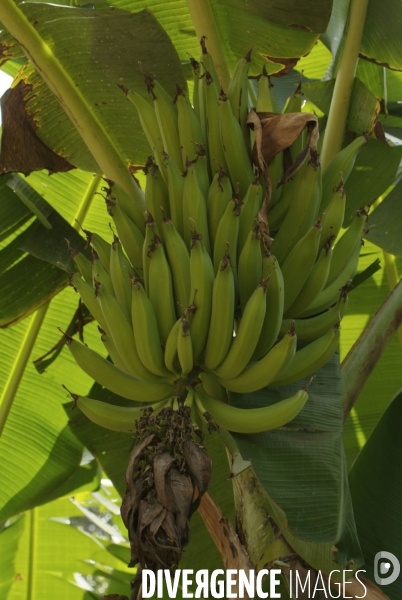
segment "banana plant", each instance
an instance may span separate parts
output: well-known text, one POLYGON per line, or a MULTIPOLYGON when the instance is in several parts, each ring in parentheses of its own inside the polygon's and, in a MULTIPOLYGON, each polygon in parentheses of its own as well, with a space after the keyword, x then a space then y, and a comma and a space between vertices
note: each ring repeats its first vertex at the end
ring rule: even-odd
MULTIPOLYGON (((289 571, 306 568, 314 575, 349 568, 351 574, 365 564, 371 597, 400 598, 400 578, 383 588, 374 570, 375 553, 385 550, 402 559, 401 526, 396 500, 399 490, 394 477, 391 499, 384 497, 393 474, 380 465, 395 460, 401 466, 400 455, 391 451, 397 443, 401 381, 401 285, 398 284, 402 251, 398 233, 402 122, 399 119, 402 59, 396 26, 401 9, 393 0, 381 8, 365 1, 288 2, 280 9, 272 2, 245 6, 236 0, 165 3, 103 0, 91 7, 79 2, 21 3, 5 0, 0 7, 1 68, 14 76, 13 86, 2 97, 3 130, 0 156, 1 377, 0 454, 5 467, 0 491, 0 544, 6 556, 0 584, 4 599, 46 597, 52 585, 58 597, 99 598, 102 594, 129 594, 130 574, 127 542, 106 544, 95 535, 83 547, 79 533, 59 537, 55 528, 83 513, 87 529, 96 518, 83 509, 80 494, 99 485, 99 473, 94 462, 83 464, 84 448, 90 451, 125 503, 125 470, 135 443, 130 415, 144 409, 128 407, 127 388, 134 398, 153 402, 181 394, 170 374, 190 374, 206 343, 196 342, 205 330, 201 308, 197 316, 177 310, 168 291, 161 294, 167 260, 178 274, 194 269, 185 244, 201 248, 200 239, 175 215, 168 196, 184 194, 185 218, 192 217, 208 249, 208 232, 223 242, 211 259, 199 249, 211 296, 216 271, 223 289, 234 302, 237 271, 255 239, 265 244, 271 233, 262 226, 248 238, 248 230, 234 256, 236 213, 243 210, 235 194, 232 209, 210 216, 202 212, 202 202, 211 168, 221 194, 224 176, 201 146, 192 151, 193 137, 208 134, 208 147, 215 143, 229 182, 242 199, 253 182, 246 112, 232 112, 246 95, 259 114, 293 113, 287 104, 300 102, 300 84, 304 100, 302 120, 309 123, 309 146, 319 151, 323 170, 323 192, 343 197, 344 227, 352 231, 356 210, 374 203, 366 225, 366 212, 360 213, 359 240, 363 226, 368 229, 343 318, 338 352, 338 332, 317 348, 316 379, 293 363, 294 373, 284 370, 283 378, 257 380, 253 373, 242 373, 255 349, 257 360, 265 360, 268 349, 254 347, 248 355, 255 324, 266 316, 257 297, 275 293, 272 275, 254 295, 244 287, 239 290, 243 316, 229 353, 223 351, 219 360, 212 340, 204 356, 217 378, 189 392, 189 409, 201 427, 213 429, 213 422, 201 423, 207 412, 221 431, 206 435, 205 447, 212 461, 212 479, 191 524, 192 540, 181 558, 180 568, 282 568, 281 596, 289 598, 289 571), (110 229, 116 229, 124 247, 125 239, 140 240, 157 230, 159 242, 149 247, 161 287, 150 286, 151 272, 134 279, 137 321, 134 343, 126 322, 131 310, 124 285, 111 281, 118 303, 106 288, 109 284, 102 239, 115 250, 111 256, 123 274, 144 257, 139 251, 126 259, 110 229), (68 282, 80 265, 91 283, 96 262, 97 301, 88 311, 68 282), (109 354, 116 367, 101 357, 99 383, 94 385, 91 372, 84 374, 63 344, 63 334, 83 365, 89 352, 73 335, 103 356, 109 354), (146 317, 162 298, 157 313, 163 316, 151 324, 163 334, 164 357, 159 343, 135 356, 139 341, 150 335, 146 317), (98 303, 124 336, 123 351, 95 314, 98 303), (154 398, 137 382, 150 372, 163 380, 154 398), (108 390, 106 371, 120 367, 126 374, 117 388, 108 390), (209 109, 222 124, 221 134, 206 128, 209 109), (211 401, 210 396, 230 389, 230 406, 211 401), (145 229, 138 232, 138 220, 158 197, 145 229), (215 112, 212 103, 206 113, 201 113, 207 94, 220 102, 215 112), (177 131, 167 125, 178 116, 188 125, 177 131), (119 219, 117 211, 126 208, 135 227, 119 219), (289 406, 286 418, 275 420, 280 406, 289 406), (177 342, 167 360, 170 331, 177 342), (345 182, 346 200, 338 187, 340 171, 345 182), (74 391, 74 411, 63 386, 74 391), (115 429, 100 427, 117 415, 115 429), (240 161, 229 145, 245 149, 240 161), (176 108, 162 102, 165 96, 175 97, 176 108), (196 130, 192 106, 202 117, 196 130), (371 464, 375 463, 375 481, 369 482, 371 464), (169 214, 179 235, 168 228, 169 214), (375 536, 369 530, 374 519, 378 525, 375 536), (94 317, 103 329, 100 342, 94 317), (254 426, 243 429, 249 414, 254 426), (154 209, 164 205, 164 219, 154 209)), ((283 241, 278 231, 273 244, 288 290, 300 271, 294 258, 306 255, 325 222, 283 241), (297 244, 309 235, 305 250, 297 244)), ((280 299, 301 340, 303 324, 315 318, 297 322, 309 308, 312 283, 326 271, 325 258, 308 286, 304 279, 292 296, 280 299)), ((251 118, 256 144, 256 162, 262 171, 270 159, 259 139, 270 118, 251 118)), ((266 193, 282 165, 268 164, 269 178, 255 181, 250 194, 266 193)), ((221 313, 214 330, 231 335, 232 314, 221 313)), ((297 136, 282 141, 281 151, 292 145, 297 148, 297 136)), ((303 185, 318 186, 312 168, 303 185)), ((282 338, 294 354, 295 337, 282 338)), ((191 285, 195 304, 202 284, 191 285)), ((322 300, 311 314, 317 314, 329 305, 322 300)), ((289 176, 296 178, 306 171, 295 167, 289 176)), ((278 196, 274 189, 271 198, 273 215, 278 196)), ((330 215, 330 203, 318 207, 330 215)))

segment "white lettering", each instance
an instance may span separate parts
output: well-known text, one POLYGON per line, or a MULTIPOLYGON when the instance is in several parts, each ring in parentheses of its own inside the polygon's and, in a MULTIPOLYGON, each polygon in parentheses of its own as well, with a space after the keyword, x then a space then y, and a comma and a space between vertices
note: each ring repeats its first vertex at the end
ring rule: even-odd
POLYGON ((158 569, 157 572, 157 598, 163 598, 164 594, 163 583, 163 569, 158 569))
POLYGON ((211 577, 210 589, 212 597, 217 598, 224 598, 224 582, 221 580, 217 582, 217 579, 218 575, 224 575, 224 571, 221 569, 217 569, 212 572, 211 577))
POLYGON ((233 593, 232 589, 236 584, 237 583, 236 578, 232 577, 235 576, 238 572, 239 571, 232 569, 227 569, 226 572, 226 597, 229 598, 235 598, 237 597, 237 593, 235 590, 233 593))
POLYGON ((193 574, 193 570, 191 569, 183 569, 182 572, 182 597, 185 598, 192 598, 194 597, 193 593, 188 590, 188 587, 192 585, 192 580, 188 577, 193 574))
POLYGON ((276 577, 281 575, 281 570, 279 569, 272 569, 269 571, 270 577, 270 597, 273 598, 280 598, 281 594, 280 593, 275 591, 275 589, 279 584, 280 586, 280 580, 276 577))
POLYGON ((269 597, 267 592, 263 592, 262 587, 262 580, 264 576, 268 575, 269 571, 266 569, 261 569, 257 575, 256 586, 256 594, 258 598, 265 598, 269 597))
POLYGON ((312 597, 315 598, 316 591, 324 591, 325 597, 326 598, 328 598, 327 594, 326 589, 322 575, 320 570, 319 569, 316 579, 312 597), (322 587, 317 587, 320 580, 321 580, 322 587))
POLYGON ((156 578, 154 573, 152 570, 144 569, 142 572, 142 598, 151 598, 155 594, 156 584, 156 578), (148 577, 149 579, 149 586, 148 583, 148 577))
POLYGON ((252 568, 249 572, 249 578, 244 570, 239 570, 239 598, 244 598, 245 594, 245 588, 249 598, 254 598, 255 594, 255 572, 252 568))
POLYGON ((172 579, 170 570, 166 569, 164 571, 168 596, 171 598, 176 598, 180 579, 181 570, 179 569, 176 570, 174 576, 174 581, 172 586, 172 579))
POLYGON ((298 572, 297 570, 295 571, 296 575, 295 590, 296 594, 296 598, 298 598, 298 584, 300 584, 301 592, 305 592, 308 584, 308 592, 307 596, 310 598, 311 597, 310 588, 310 571, 307 572, 307 574, 304 587, 303 586, 298 572))
POLYGON ((341 572, 338 570, 334 570, 330 572, 328 579, 328 585, 329 593, 331 598, 340 598, 341 596, 341 584, 338 582, 331 582, 331 578, 332 574, 336 572, 339 573, 341 572), (338 586, 338 590, 339 594, 336 596, 332 595, 331 588, 331 587, 335 588, 333 587, 338 586))
POLYGON ((196 579, 197 587, 195 593, 195 598, 201 598, 201 591, 203 591, 203 598, 208 598, 209 592, 209 583, 208 572, 207 568, 202 570, 196 571, 196 579))
POLYGON ((357 598, 363 598, 365 597, 367 593, 367 589, 364 583, 359 579, 358 574, 358 573, 363 572, 365 573, 367 571, 363 570, 359 570, 355 572, 355 577, 359 583, 363 586, 364 590, 364 592, 363 596, 354 596, 357 598))
POLYGON ((345 573, 349 572, 353 573, 353 570, 344 570, 343 573, 343 598, 353 598, 353 596, 346 596, 345 587, 345 585, 349 583, 349 584, 353 582, 347 581, 345 579, 345 573))

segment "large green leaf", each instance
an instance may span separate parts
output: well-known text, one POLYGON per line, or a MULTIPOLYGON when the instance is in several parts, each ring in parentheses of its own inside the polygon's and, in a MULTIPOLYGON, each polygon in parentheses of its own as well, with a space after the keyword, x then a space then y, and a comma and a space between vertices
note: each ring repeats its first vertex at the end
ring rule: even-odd
POLYGON ((402 70, 402 51, 400 43, 400 25, 402 21, 402 4, 397 0, 385 0, 381 3, 371 0, 368 5, 360 53, 362 57, 375 62, 386 67, 397 70, 402 70))
MULTIPOLYGON (((398 393, 375 428, 356 461, 350 473, 350 487, 353 501, 356 523, 365 560, 365 567, 368 578, 374 581, 375 566, 374 561, 376 553, 384 551, 392 553, 400 561, 402 557, 402 517, 401 512, 402 480, 400 475, 402 471, 402 445, 400 441, 400 430, 402 419, 402 393, 398 393)), ((402 592, 402 578, 398 577, 394 583, 384 586, 383 590, 391 600, 399 600, 402 592)), ((393 569, 389 569, 388 575, 392 575, 393 569)))
MULTIPOLYGON (((342 438, 342 410, 340 388, 339 357, 336 353, 328 364, 318 371, 309 391, 309 400, 296 418, 284 427, 272 431, 254 435, 235 435, 242 457, 251 461, 257 476, 272 500, 285 513, 288 530, 299 539, 318 544, 330 543, 342 549, 342 563, 352 560, 358 564, 360 553, 353 522, 350 516, 349 490, 345 484, 345 465, 342 438), (343 535, 349 535, 349 547, 343 548, 343 535)), ((292 395, 309 381, 310 377, 295 384, 275 389, 268 388, 253 394, 231 394, 231 402, 244 408, 270 405, 292 395)))
POLYGON ((24 516, 22 516, 17 519, 9 522, 0 532, 0 556, 2 559, 0 574, 0 598, 7 599, 9 591, 16 578, 15 560, 19 545, 22 532, 24 528, 24 516))
POLYGON ((399 226, 402 221, 402 204, 401 200, 402 188, 402 182, 401 180, 373 212, 370 218, 370 222, 374 224, 367 235, 366 238, 387 252, 402 258, 402 243, 399 226))
MULTIPOLYGON (((71 433, 67 425, 67 419, 62 407, 66 394, 60 384, 70 385, 73 380, 78 393, 86 394, 92 382, 77 366, 69 353, 64 350, 59 361, 54 364, 49 372, 39 375, 32 363, 28 364, 21 382, 0 440, 0 459, 2 466, 2 485, 0 491, 0 522, 26 509, 46 501, 49 496, 73 477, 79 467, 83 450, 82 446, 71 433)), ((64 330, 68 324, 77 301, 76 295, 70 287, 57 297, 51 306, 33 351, 33 357, 42 355, 54 345, 59 338, 58 325, 64 330)), ((25 321, 10 330, 0 331, 0 344, 1 366, 0 379, 2 388, 12 368, 28 325, 25 321)), ((86 332, 86 338, 93 347, 99 347, 98 335, 93 325, 86 332)))

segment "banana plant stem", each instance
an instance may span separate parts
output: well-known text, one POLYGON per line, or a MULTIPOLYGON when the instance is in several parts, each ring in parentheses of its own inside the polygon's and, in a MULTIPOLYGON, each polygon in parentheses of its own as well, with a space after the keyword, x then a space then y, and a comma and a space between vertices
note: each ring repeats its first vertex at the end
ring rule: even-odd
MULTIPOLYGON (((38 309, 32 317, 9 375, 0 399, 0 438, 2 434, 10 411, 32 351, 40 331, 42 325, 51 302, 49 301, 38 309)), ((89 184, 77 210, 72 226, 77 230, 83 222, 86 216, 97 188, 102 178, 100 175, 95 175, 89 184)))
MULTIPOLYGON (((390 254, 383 250, 384 264, 390 289, 394 289, 400 279, 397 268, 395 256, 390 254)), ((400 343, 402 350, 402 324, 397 331, 400 343)))
POLYGON ((332 159, 341 149, 352 91, 366 15, 368 3, 368 0, 351 0, 349 16, 349 22, 347 28, 345 42, 340 60, 325 133, 320 160, 323 172, 332 159))
POLYGON ((210 4, 210 0, 187 0, 188 6, 198 39, 201 39, 202 35, 207 37, 207 48, 213 59, 223 89, 227 91, 230 77, 228 68, 221 40, 210 4))

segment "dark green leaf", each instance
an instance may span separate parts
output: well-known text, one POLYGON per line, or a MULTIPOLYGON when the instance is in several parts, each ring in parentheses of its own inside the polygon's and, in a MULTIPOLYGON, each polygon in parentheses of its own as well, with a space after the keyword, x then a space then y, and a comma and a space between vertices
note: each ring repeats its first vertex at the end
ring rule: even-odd
POLYGON ((13 521, 0 531, 0 554, 2 561, 0 573, 0 597, 6 599, 16 576, 15 560, 18 550, 22 533, 25 525, 25 517, 21 516, 17 520, 13 521))
MULTIPOLYGON (((377 425, 358 457, 350 473, 350 485, 357 528, 365 561, 365 567, 368 578, 374 581, 374 560, 377 553, 385 550, 393 554, 400 560, 402 556, 402 515, 401 511, 402 481, 400 474, 402 470, 402 445, 400 441, 400 431, 402 419, 402 393, 399 393, 393 400, 377 425)), ((395 581, 382 589, 391 600, 400 600, 402 592, 402 578, 398 577, 395 581)), ((388 574, 392 574, 392 568, 388 574)))
POLYGON ((354 277, 350 288, 349 293, 354 290, 368 279, 375 273, 381 269, 381 261, 377 258, 365 269, 354 277))
POLYGON ((368 5, 360 53, 362 57, 389 68, 397 70, 402 70, 402 50, 400 42, 400 27, 402 20, 402 4, 397 0, 384 0, 380 3, 376 2, 369 2, 368 5))
POLYGON ((0 181, 0 241, 5 239, 16 231, 32 217, 32 213, 20 200, 13 191, 9 188, 7 184, 10 179, 10 176, 1 176, 0 181))
POLYGON ((370 217, 370 221, 373 225, 366 237, 369 240, 380 247, 387 252, 402 258, 402 244, 400 223, 402 223, 402 180, 395 187, 376 208, 370 217))

